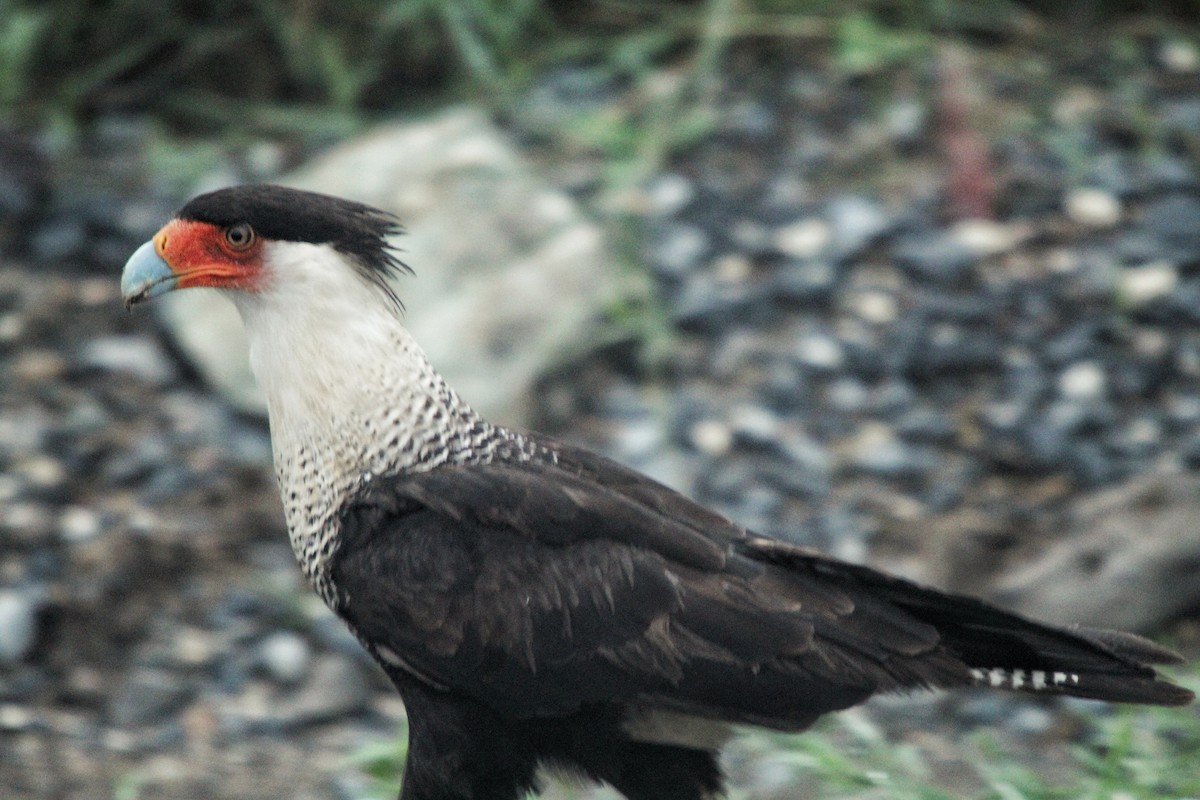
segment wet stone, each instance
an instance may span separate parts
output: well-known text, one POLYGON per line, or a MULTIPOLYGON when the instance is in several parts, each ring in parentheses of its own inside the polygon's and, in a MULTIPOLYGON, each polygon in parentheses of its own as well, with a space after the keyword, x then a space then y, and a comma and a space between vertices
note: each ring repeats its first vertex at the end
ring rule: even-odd
POLYGON ((60 263, 78 257, 87 247, 87 230, 80 220, 68 217, 47 220, 37 227, 30 243, 32 253, 37 260, 44 263, 60 263))
POLYGON ((109 336, 93 340, 84 345, 80 353, 80 360, 86 366, 106 371, 126 373, 153 385, 164 385, 175 378, 175 368, 162 349, 156 342, 142 336, 109 336))
POLYGON ((908 382, 901 379, 888 379, 881 384, 873 391, 871 399, 871 408, 874 413, 884 417, 891 418, 908 410, 916 400, 916 392, 908 382))
POLYGON ((823 393, 824 399, 831 409, 847 414, 859 414, 865 411, 870 403, 870 393, 867 387, 860 381, 852 377, 841 377, 830 382, 823 393))
POLYGON ((811 369, 823 371, 836 371, 841 368, 845 360, 844 352, 840 342, 835 338, 825 333, 813 331, 805 335, 796 343, 795 350, 796 357, 801 364, 811 369))
POLYGON ((360 668, 350 659, 335 655, 322 655, 314 661, 308 678, 295 694, 285 698, 272 709, 272 718, 288 728, 331 721, 359 711, 368 703, 371 693, 365 676, 360 668))
POLYGON ((173 462, 171 448, 160 436, 147 436, 134 443, 128 448, 117 452, 105 463, 102 474, 106 482, 117 485, 131 485, 151 476, 162 476, 163 469, 181 471, 173 462))
POLYGON ((917 277, 941 283, 955 283, 966 277, 977 261, 977 255, 951 235, 944 232, 930 230, 906 234, 897 241, 893 251, 893 256, 897 264, 914 273, 917 277))
POLYGON ((1111 455, 1100 445, 1091 441, 1081 441, 1076 443, 1070 454, 1070 462, 1075 474, 1082 484, 1089 487, 1100 487, 1121 479, 1129 470, 1122 462, 1111 455))
POLYGON ((128 674, 108 704, 107 715, 109 723, 118 728, 125 728, 157 722, 167 717, 188 703, 194 695, 194 690, 190 683, 179 674, 158 668, 138 667, 128 674))
POLYGON ((790 261, 776 271, 772 284, 772 293, 780 299, 803 303, 821 302, 829 298, 836 286, 838 275, 833 265, 823 260, 790 261))
POLYGON ((664 217, 673 216, 684 210, 696 195, 695 185, 688 179, 676 173, 667 173, 654 179, 645 189, 646 210, 649 215, 664 217))
POLYGON ((914 441, 941 444, 950 444, 955 440, 957 433, 952 418, 946 414, 929 408, 911 409, 896 422, 896 433, 903 438, 914 441))
POLYGON ((37 615, 38 607, 32 592, 9 589, 0 589, 0 666, 15 664, 23 659, 31 650, 36 640, 38 630, 37 615))
POLYGON ((654 234, 648 246, 647 261, 660 277, 678 280, 698 268, 711 249, 711 241, 709 236, 701 227, 685 224, 671 224, 662 227, 654 234))
POLYGON ((1065 464, 1072 443, 1070 428, 1042 420, 1035 420, 1026 426, 1023 431, 1024 451, 1023 455, 1028 459, 1028 466, 1043 469, 1059 468, 1065 464))
POLYGON ((825 213, 832 227, 832 250, 837 258, 852 258, 890 230, 893 221, 886 209, 876 201, 856 195, 840 195, 827 204, 825 213))
POLYGON ((1191 193, 1173 193, 1149 202, 1144 209, 1144 228, 1159 240, 1163 249, 1158 256, 1191 264, 1200 262, 1200 198, 1191 193))
POLYGON ((747 283, 725 283, 703 273, 690 276, 679 296, 671 307, 672 316, 682 329, 696 332, 717 333, 732 326, 752 324, 763 319, 768 312, 771 287, 767 285, 754 285, 747 283))
POLYGON ((991 370, 999 364, 1002 358, 999 342, 990 332, 967 330, 943 324, 928 331, 926 340, 909 352, 905 369, 907 375, 920 377, 986 370, 991 370))
POLYGON ((1153 416, 1143 415, 1133 419, 1112 433, 1107 440, 1108 449, 1120 457, 1135 458, 1145 457, 1157 451, 1163 437, 1163 430, 1161 422, 1153 416))

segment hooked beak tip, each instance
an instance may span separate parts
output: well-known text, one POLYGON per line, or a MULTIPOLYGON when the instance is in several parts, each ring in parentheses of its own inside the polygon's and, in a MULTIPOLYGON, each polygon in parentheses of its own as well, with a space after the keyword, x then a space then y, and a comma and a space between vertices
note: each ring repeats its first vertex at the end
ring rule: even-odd
POLYGON ((178 277, 169 265, 157 252, 153 240, 146 242, 135 251, 123 268, 121 280, 121 293, 127 310, 131 310, 134 305, 177 288, 178 277))

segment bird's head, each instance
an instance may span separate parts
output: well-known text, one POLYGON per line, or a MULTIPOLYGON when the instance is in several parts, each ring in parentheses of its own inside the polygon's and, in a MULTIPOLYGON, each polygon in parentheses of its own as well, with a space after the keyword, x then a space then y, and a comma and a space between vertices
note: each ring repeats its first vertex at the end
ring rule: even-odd
POLYGON ((186 204, 173 219, 130 257, 123 270, 121 288, 127 307, 177 289, 208 287, 223 290, 242 308, 272 299, 281 304, 294 298, 327 296, 354 297, 364 288, 398 306, 388 279, 404 269, 387 239, 400 230, 393 216, 366 205, 342 199, 273 185, 247 185, 223 189, 198 196, 186 204))

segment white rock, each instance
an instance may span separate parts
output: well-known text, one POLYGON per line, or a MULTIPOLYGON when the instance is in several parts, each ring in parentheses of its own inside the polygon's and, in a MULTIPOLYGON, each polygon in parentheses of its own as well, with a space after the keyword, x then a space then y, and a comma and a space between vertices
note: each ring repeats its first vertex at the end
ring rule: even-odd
POLYGON ((81 360, 90 367, 107 371, 128 373, 148 383, 166 384, 174 375, 173 365, 157 342, 143 336, 129 335, 114 335, 92 339, 83 345, 80 355, 81 360))
POLYGON ((216 639, 213 634, 205 630, 189 626, 181 626, 176 631, 173 644, 174 656, 179 663, 191 667, 196 667, 209 664, 215 657, 219 649, 216 639))
POLYGON ((101 520, 96 511, 87 507, 78 505, 72 505, 64 509, 59 520, 59 531, 65 541, 73 543, 81 542, 93 538, 101 531, 101 520))
POLYGON ((820 369, 836 370, 841 366, 844 360, 844 352, 840 342, 833 338, 824 334, 814 333, 806 336, 797 344, 796 351, 799 360, 805 365, 820 369))
POLYGON ((755 404, 745 403, 734 408, 731 413, 730 424, 733 430, 756 441, 767 441, 774 440, 779 436, 781 425, 779 417, 768 409, 755 404))
POLYGON ((1158 261, 1124 270, 1119 279, 1118 290, 1122 300, 1135 307, 1140 307, 1170 294, 1177 288, 1179 281, 1179 272, 1176 265, 1165 261, 1158 261))
POLYGON ((990 220, 977 218, 960 220, 950 230, 950 237, 978 256, 990 256, 1009 251, 1018 245, 1027 233, 1016 225, 1006 225, 990 220))
POLYGON ((1120 220, 1122 211, 1119 199, 1107 190, 1091 187, 1083 187, 1070 191, 1065 202, 1066 213, 1071 220, 1083 226, 1100 229, 1112 227, 1120 220))
POLYGON ((0 709, 0 730, 11 732, 26 730, 34 721, 34 717, 31 711, 25 707, 14 704, 1 704, 0 709))
POLYGON ((15 341, 23 334, 25 327, 24 320, 22 316, 16 313, 0 314, 0 342, 6 343, 15 341))
POLYGON ((885 325, 894 322, 899 314, 899 305, 897 299, 892 293, 881 290, 867 290, 859 293, 851 299, 851 304, 854 311, 862 320, 875 325, 885 325))
POLYGON ((720 283, 731 284, 736 284, 745 282, 750 278, 753 271, 753 265, 750 259, 741 253, 729 253, 715 259, 712 265, 715 276, 720 283))
POLYGON ((1192 43, 1183 39, 1173 38, 1163 43, 1159 51, 1159 57, 1163 65, 1169 70, 1176 73, 1192 73, 1200 69, 1200 54, 1192 43))
POLYGON ((272 677, 285 684, 296 684, 307 675, 310 667, 310 649, 305 639, 290 631, 281 631, 270 635, 260 644, 260 654, 263 664, 272 677))
POLYGON ((775 247, 784 254, 796 258, 811 258, 820 255, 829 244, 832 237, 832 228, 826 221, 817 218, 801 219, 779 229, 775 233, 775 247))
POLYGON ((1067 367, 1060 375, 1058 381, 1059 392, 1066 399, 1078 401, 1089 401, 1101 398, 1105 391, 1107 381, 1105 372, 1099 363, 1092 361, 1082 361, 1067 367))
POLYGON ((729 452, 733 442, 733 432, 729 425, 719 420, 713 419, 703 419, 693 425, 689 432, 689 437, 692 443, 698 450, 711 456, 719 456, 729 452))
POLYGON ((656 216, 670 216, 679 212, 691 202, 695 195, 695 189, 693 183, 683 176, 673 173, 669 173, 656 178, 645 190, 645 205, 647 213, 656 216))

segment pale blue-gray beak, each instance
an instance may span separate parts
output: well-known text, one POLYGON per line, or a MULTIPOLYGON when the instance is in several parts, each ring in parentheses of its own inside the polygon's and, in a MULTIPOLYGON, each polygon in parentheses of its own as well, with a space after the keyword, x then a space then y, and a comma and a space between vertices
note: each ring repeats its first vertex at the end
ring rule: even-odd
POLYGON ((157 253, 154 241, 150 240, 141 245, 126 262, 121 276, 121 292, 127 308, 131 307, 135 304, 163 294, 177 288, 178 277, 165 260, 157 253))

